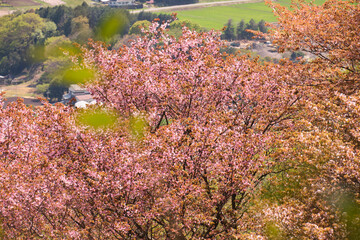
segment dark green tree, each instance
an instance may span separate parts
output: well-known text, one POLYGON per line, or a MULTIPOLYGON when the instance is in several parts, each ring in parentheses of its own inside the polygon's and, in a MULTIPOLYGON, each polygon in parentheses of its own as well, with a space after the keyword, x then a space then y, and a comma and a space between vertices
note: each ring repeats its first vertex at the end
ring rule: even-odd
POLYGON ((51 81, 47 92, 45 93, 50 100, 53 101, 61 101, 62 97, 64 93, 68 88, 68 87, 61 78, 56 78, 51 81))
POLYGON ((303 58, 305 55, 303 52, 299 51, 295 51, 294 53, 293 51, 290 57, 290 61, 291 60, 295 62, 297 62, 299 58, 303 58))
POLYGON ((155 0, 155 4, 160 5, 179 5, 195 3, 200 2, 197 0, 155 0))
POLYGON ((244 31, 242 35, 244 36, 244 40, 245 39, 251 40, 255 35, 253 33, 246 31, 247 30, 252 30, 257 31, 258 29, 258 24, 254 21, 256 20, 252 19, 249 21, 250 22, 246 24, 245 29, 245 31, 244 31))
POLYGON ((264 20, 260 20, 262 21, 259 21, 258 26, 258 30, 263 33, 265 33, 269 30, 268 29, 266 25, 266 22, 264 20))
POLYGON ((229 19, 225 29, 223 32, 222 37, 223 39, 231 41, 232 40, 236 39, 234 26, 232 22, 232 19, 229 19))
POLYGON ((82 4, 74 8, 74 16, 78 17, 79 16, 88 16, 89 14, 89 7, 87 3, 85 2, 82 3, 82 4))
POLYGON ((145 12, 143 11, 136 15, 136 17, 137 21, 142 20, 146 20, 152 22, 155 18, 159 19, 160 22, 167 21, 172 21, 173 19, 171 15, 167 14, 160 14, 148 12, 145 12))
POLYGON ((244 39, 243 34, 245 30, 245 23, 243 19, 242 19, 237 26, 236 31, 236 35, 238 40, 244 39))
POLYGON ((4 17, 0 23, 0 75, 5 75, 10 73, 15 74, 19 73, 25 68, 31 65, 34 61, 34 57, 30 50, 43 43, 45 38, 51 36, 56 29, 54 24, 48 23, 38 15, 34 13, 26 13, 18 16, 12 15, 4 17))

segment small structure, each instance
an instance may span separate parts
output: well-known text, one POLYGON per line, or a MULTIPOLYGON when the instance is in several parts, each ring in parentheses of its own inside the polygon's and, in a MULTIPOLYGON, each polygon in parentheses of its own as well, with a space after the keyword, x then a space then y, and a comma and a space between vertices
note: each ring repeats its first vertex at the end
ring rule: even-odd
POLYGON ((6 78, 5 76, 0 75, 0 84, 5 84, 6 78))
POLYGON ((88 104, 95 104, 96 102, 97 101, 93 99, 89 91, 86 90, 88 89, 83 88, 76 84, 71 84, 67 93, 63 95, 62 103, 69 105, 75 106, 76 107, 77 105, 82 106, 82 107, 87 105, 88 104), (76 104, 80 102, 82 103, 78 104, 76 104))
POLYGON ((91 105, 96 104, 96 100, 91 101, 93 102, 83 101, 79 101, 74 104, 74 107, 77 108, 87 108, 88 105, 91 105))
POLYGON ((135 5, 135 0, 110 0, 108 3, 109 6, 114 7, 126 7, 135 5))

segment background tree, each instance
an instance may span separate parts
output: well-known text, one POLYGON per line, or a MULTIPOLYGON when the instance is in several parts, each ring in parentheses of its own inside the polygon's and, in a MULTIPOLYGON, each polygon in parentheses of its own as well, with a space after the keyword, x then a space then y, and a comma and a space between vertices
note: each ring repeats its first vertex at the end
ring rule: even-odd
POLYGON ((244 39, 243 34, 243 33, 245 30, 245 23, 243 19, 238 23, 236 30, 236 35, 238 40, 244 39))
POLYGON ((249 21, 250 22, 246 24, 245 29, 245 30, 242 35, 245 39, 249 39, 249 40, 253 38, 255 35, 254 33, 247 31, 246 30, 250 30, 257 31, 258 29, 258 25, 253 18, 249 21))
POLYGON ((196 3, 199 1, 197 0, 154 0, 155 4, 160 5, 180 5, 187 4, 196 3))
POLYGON ((43 67, 44 72, 40 78, 38 82, 37 91, 42 94, 50 100, 56 100, 60 101, 64 92, 66 91, 69 84, 64 81, 63 76, 66 70, 72 66, 71 60, 64 53, 72 55, 76 50, 72 43, 70 39, 64 36, 59 36, 57 37, 52 37, 47 39, 45 43, 45 54, 46 60, 43 67))
POLYGON ((50 81, 48 88, 45 93, 44 92, 45 97, 49 98, 50 101, 54 101, 55 100, 57 102, 61 101, 63 96, 64 92, 68 90, 69 86, 69 84, 66 84, 66 83, 61 75, 58 75, 50 81))
POLYGON ((236 33, 236 38, 239 40, 247 39, 248 40, 252 40, 255 35, 254 33, 246 31, 248 30, 257 31, 259 30, 260 32, 267 33, 268 29, 267 30, 266 24, 264 20, 262 20, 258 23, 254 22, 256 21, 252 19, 247 23, 245 23, 244 20, 241 20, 238 24, 235 31, 236 33))
POLYGON ((235 39, 236 38, 235 35, 235 31, 234 26, 231 19, 229 19, 227 24, 225 30, 223 31, 222 38, 230 41, 235 39))
POLYGON ((202 32, 205 30, 199 25, 190 21, 184 20, 186 21, 182 21, 176 20, 178 21, 174 21, 169 25, 169 29, 168 34, 176 37, 177 38, 181 36, 183 31, 183 28, 186 27, 191 30, 193 31, 202 32))
POLYGON ((260 20, 258 24, 258 30, 263 33, 267 33, 268 29, 266 25, 266 22, 264 20, 260 20))
POLYGON ((129 30, 129 34, 143 35, 142 34, 142 29, 147 29, 151 24, 152 23, 146 20, 141 20, 143 21, 138 21, 133 24, 129 30))
POLYGON ((88 41, 88 39, 92 37, 93 35, 93 33, 89 25, 89 21, 86 17, 82 16, 80 16, 73 19, 72 18, 71 25, 71 32, 69 36, 69 38, 80 43, 84 43, 88 41))
POLYGON ((32 63, 32 57, 29 51, 30 47, 36 44, 40 44, 44 41, 45 37, 51 36, 54 33, 55 27, 52 23, 47 24, 44 19, 40 18, 37 14, 32 13, 28 13, 17 16, 11 15, 1 19, 4 20, 0 22, 0 74, 5 75, 10 73, 15 74, 20 72, 32 63))
POLYGON ((158 14, 149 12, 145 12, 143 11, 134 16, 139 20, 147 20, 151 22, 155 20, 153 19, 159 19, 159 22, 169 22, 173 21, 173 17, 171 15, 167 14, 158 14))
POLYGON ((304 57, 305 54, 303 52, 299 51, 294 51, 296 52, 292 52, 290 58, 292 61, 297 61, 299 57, 300 58, 304 57))

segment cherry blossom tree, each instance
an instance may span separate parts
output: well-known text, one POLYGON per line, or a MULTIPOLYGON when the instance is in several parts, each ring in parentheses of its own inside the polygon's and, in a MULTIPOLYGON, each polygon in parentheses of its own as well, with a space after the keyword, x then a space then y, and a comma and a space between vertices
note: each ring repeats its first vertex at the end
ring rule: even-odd
POLYGON ((302 99, 301 108, 297 113, 297 118, 292 118, 293 128, 282 146, 288 146, 283 152, 292 158, 291 164, 297 171, 288 171, 284 180, 274 179, 272 191, 283 194, 282 201, 272 201, 272 207, 265 208, 265 216, 277 215, 277 221, 272 218, 287 239, 294 236, 311 237, 318 239, 356 239, 359 235, 359 223, 360 210, 359 199, 360 179, 358 106, 359 102, 359 68, 360 64, 359 51, 360 47, 359 6, 355 1, 328 1, 320 6, 299 1, 294 3, 291 10, 285 8, 277 4, 269 3, 278 17, 279 24, 272 27, 271 38, 279 46, 281 51, 287 50, 294 51, 300 50, 311 53, 316 58, 296 65, 298 76, 294 75, 290 77, 292 84, 298 86, 299 95, 302 99))
POLYGON ((99 42, 90 42, 81 55, 73 58, 76 66, 71 72, 95 72, 96 77, 84 83, 100 104, 87 110, 75 110, 60 104, 53 106, 47 103, 35 109, 25 106, 21 101, 0 107, 0 220, 4 239, 31 239, 35 238, 58 239, 237 239, 296 238, 333 239, 350 236, 356 223, 341 219, 342 209, 336 196, 350 193, 352 202, 358 200, 359 168, 358 134, 359 96, 357 85, 359 80, 358 55, 352 53, 357 47, 359 35, 348 33, 359 28, 360 24, 353 25, 360 8, 355 3, 331 1, 320 7, 298 4, 292 12, 273 4, 279 15, 279 27, 272 30, 272 38, 283 49, 311 51, 319 56, 315 61, 294 63, 289 61, 261 64, 244 56, 228 56, 221 51, 225 46, 217 32, 196 33, 184 27, 182 36, 177 39, 166 34, 166 24, 153 23, 148 31, 129 47, 125 46, 116 51, 99 42), (347 40, 331 35, 331 31, 349 34, 347 40), (107 127, 90 123, 100 118, 107 121, 107 127), (349 23, 341 20, 339 16, 349 16, 349 23), (310 23, 317 21, 318 26, 315 31, 310 23))
POLYGON ((289 94, 293 91, 276 72, 274 66, 263 66, 244 57, 225 56, 220 51, 222 43, 218 32, 198 33, 185 29, 179 40, 169 36, 164 31, 165 27, 155 23, 147 34, 130 47, 125 46, 117 51, 110 51, 100 43, 90 43, 90 50, 85 50, 81 67, 96 68, 98 78, 89 83, 89 89, 108 111, 116 111, 117 123, 109 130, 96 130, 77 124, 77 113, 62 106, 54 107, 48 104, 41 108, 33 110, 18 102, 1 110, 2 185, 8 187, 2 189, 2 220, 5 231, 9 237, 38 236, 57 238, 134 238, 149 239, 168 238, 175 239, 229 237, 237 233, 249 201, 262 180, 269 174, 278 171, 275 167, 278 160, 269 157, 279 134, 274 128, 281 129, 284 121, 292 114, 292 107, 298 100, 297 95, 289 94))

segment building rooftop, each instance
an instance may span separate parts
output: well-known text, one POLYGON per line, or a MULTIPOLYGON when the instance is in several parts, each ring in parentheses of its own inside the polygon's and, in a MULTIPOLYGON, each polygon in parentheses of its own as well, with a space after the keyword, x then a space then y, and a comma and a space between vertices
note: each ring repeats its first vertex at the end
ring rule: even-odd
POLYGON ((80 87, 79 85, 75 84, 71 84, 69 88, 69 92, 76 93, 89 93, 86 88, 80 87))
POLYGON ((85 101, 90 102, 94 101, 94 100, 90 94, 85 94, 87 95, 81 95, 75 96, 75 98, 77 102, 80 101, 85 101))

